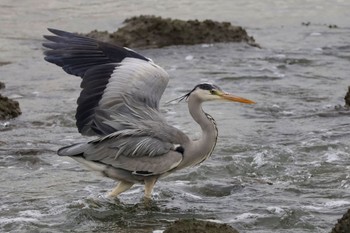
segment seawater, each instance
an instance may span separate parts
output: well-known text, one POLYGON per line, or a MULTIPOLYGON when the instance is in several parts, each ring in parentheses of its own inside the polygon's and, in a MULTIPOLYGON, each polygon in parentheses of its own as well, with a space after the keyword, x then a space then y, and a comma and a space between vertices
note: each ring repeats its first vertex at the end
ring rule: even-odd
MULTIPOLYGON (((350 206, 350 176, 349 147, 350 129, 349 112, 334 107, 345 104, 343 98, 349 84, 350 35, 349 14, 350 4, 346 1, 241 1, 141 1, 45 1, 25 2, 1 1, 0 6, 0 62, 12 62, 0 67, 1 80, 8 86, 2 93, 19 101, 23 114, 17 119, 1 122, 0 129, 0 232, 121 232, 133 229, 137 232, 161 231, 172 221, 181 218, 196 218, 228 223, 242 232, 329 232, 336 221, 350 206), (183 19, 211 19, 230 22, 244 27, 263 48, 259 49, 243 44, 215 44, 188 46, 173 46, 165 48, 139 51, 166 69, 172 77, 161 103, 178 97, 200 82, 212 81, 227 91, 256 101, 254 106, 206 103, 203 108, 217 120, 219 131, 218 143, 212 157, 199 166, 178 172, 158 182, 153 195, 156 205, 151 211, 142 205, 143 187, 138 185, 120 197, 120 201, 108 200, 105 195, 116 183, 90 172, 69 158, 58 157, 55 152, 59 147, 88 139, 77 134, 74 117, 80 82, 79 78, 67 75, 59 68, 43 61, 42 34, 48 34, 46 28, 51 27, 69 31, 86 32, 94 29, 114 31, 125 18, 142 14, 150 14, 183 19)), ((185 103, 166 105, 162 103, 162 110, 169 122, 195 138, 199 136, 199 128, 190 117, 185 103)))

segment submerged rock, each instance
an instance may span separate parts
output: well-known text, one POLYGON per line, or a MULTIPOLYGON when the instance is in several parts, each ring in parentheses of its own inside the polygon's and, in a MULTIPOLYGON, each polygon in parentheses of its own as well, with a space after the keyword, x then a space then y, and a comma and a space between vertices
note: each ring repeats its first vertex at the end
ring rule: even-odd
POLYGON ((176 221, 166 229, 163 233, 239 233, 239 232, 230 226, 226 224, 222 224, 218 223, 199 220, 193 219, 181 219, 183 220, 178 220, 176 221))
POLYGON ((338 111, 345 114, 349 114, 348 113, 350 110, 350 86, 348 86, 348 90, 344 98, 345 102, 345 103, 344 107, 343 105, 337 105, 336 104, 335 109, 338 111))
POLYGON ((346 94, 344 98, 345 102, 345 106, 346 106, 350 107, 350 85, 348 88, 348 92, 346 94))
POLYGON ((21 113, 21 111, 19 107, 19 103, 17 101, 9 99, 8 97, 5 97, 0 94, 0 120, 5 120, 19 116, 21 113))
POLYGON ((11 62, 5 61, 0 61, 0 66, 11 64, 11 62))
POLYGON ((350 209, 348 209, 348 211, 344 214, 342 218, 338 220, 338 221, 335 225, 331 232, 332 233, 349 233, 350 231, 350 209))
POLYGON ((119 28, 116 32, 110 33, 106 31, 102 32, 95 30, 85 35, 93 38, 131 48, 156 48, 173 45, 190 45, 207 43, 230 42, 244 42, 257 47, 259 46, 252 37, 247 34, 246 30, 239 26, 234 26, 229 22, 219 22, 211 20, 197 21, 199 20, 184 20, 165 18, 153 16, 137 16, 125 20, 123 27, 119 28))

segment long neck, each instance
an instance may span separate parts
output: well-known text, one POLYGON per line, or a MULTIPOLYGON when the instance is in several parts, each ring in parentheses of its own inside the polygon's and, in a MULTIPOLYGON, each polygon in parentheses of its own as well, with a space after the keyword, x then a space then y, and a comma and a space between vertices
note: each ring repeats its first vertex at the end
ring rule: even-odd
POLYGON ((209 114, 205 113, 202 109, 201 103, 202 101, 198 98, 194 96, 189 96, 188 103, 189 111, 194 120, 199 124, 201 128, 202 134, 200 139, 192 142, 193 144, 190 151, 186 156, 191 157, 187 159, 190 160, 192 165, 198 164, 208 158, 212 153, 217 141, 218 132, 215 121, 209 114))

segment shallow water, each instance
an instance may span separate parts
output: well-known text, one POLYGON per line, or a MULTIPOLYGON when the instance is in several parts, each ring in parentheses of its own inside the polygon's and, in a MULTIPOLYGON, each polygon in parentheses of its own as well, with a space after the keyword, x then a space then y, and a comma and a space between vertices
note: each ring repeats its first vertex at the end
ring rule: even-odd
MULTIPOLYGON (((228 223, 242 232, 329 232, 336 221, 350 206, 350 112, 333 108, 344 103, 343 98, 350 82, 350 43, 350 4, 346 1, 250 1, 197 1, 152 1, 140 3, 133 1, 36 1, 0 1, 0 62, 12 62, 0 67, 0 76, 7 86, 3 93, 19 100, 23 113, 19 118, 0 123, 0 232, 13 232, 150 232, 164 229, 173 219, 193 217, 228 223), (227 91, 257 101, 255 106, 205 103, 204 109, 217 120, 219 131, 219 141, 212 157, 199 166, 181 171, 158 182, 154 192, 155 205, 150 210, 140 204, 143 193, 141 185, 120 196, 120 202, 107 199, 104 194, 116 185, 112 180, 100 177, 79 166, 75 161, 57 156, 55 151, 61 146, 84 140, 77 132, 74 119, 76 98, 79 94, 79 78, 67 76, 61 69, 43 61, 41 42, 48 26, 70 31, 87 32, 94 29, 113 31, 127 17, 140 14, 155 14, 173 18, 225 20, 245 27, 263 48, 259 49, 242 44, 221 44, 172 47, 141 51, 167 70, 172 77, 162 102, 175 98, 202 81, 213 81, 227 91), (336 24, 337 28, 327 27, 336 24)), ((161 106, 170 123, 196 138, 199 130, 190 117, 185 103, 161 106)))

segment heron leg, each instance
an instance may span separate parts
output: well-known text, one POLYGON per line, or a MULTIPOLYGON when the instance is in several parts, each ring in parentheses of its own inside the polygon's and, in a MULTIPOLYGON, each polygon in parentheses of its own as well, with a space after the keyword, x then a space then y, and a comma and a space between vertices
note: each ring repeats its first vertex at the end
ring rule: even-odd
POLYGON ((110 192, 107 194, 109 198, 115 197, 121 193, 129 189, 133 186, 134 183, 124 181, 120 181, 116 187, 110 192))
POLYGON ((144 197, 145 199, 149 199, 150 201, 152 193, 153 189, 154 186, 157 180, 157 178, 153 177, 149 177, 144 180, 145 184, 145 193, 144 197))

